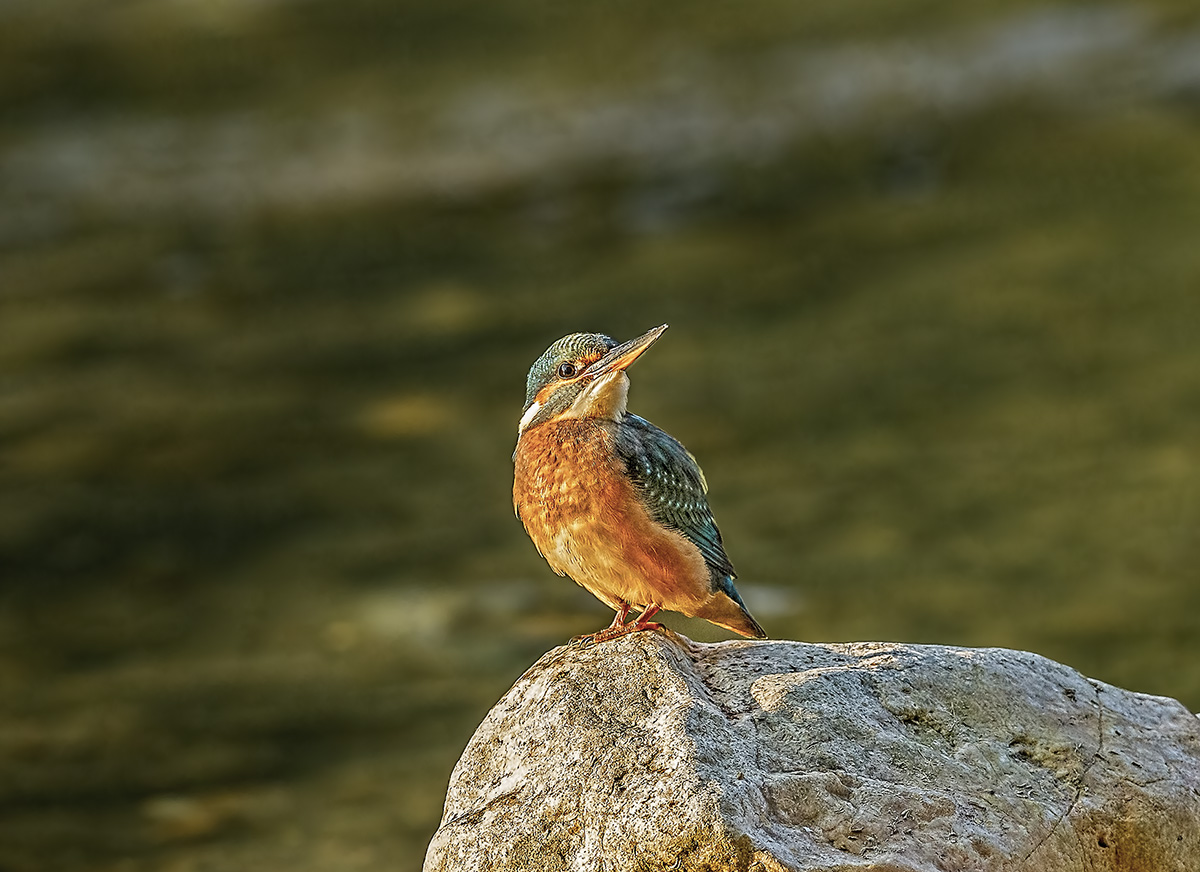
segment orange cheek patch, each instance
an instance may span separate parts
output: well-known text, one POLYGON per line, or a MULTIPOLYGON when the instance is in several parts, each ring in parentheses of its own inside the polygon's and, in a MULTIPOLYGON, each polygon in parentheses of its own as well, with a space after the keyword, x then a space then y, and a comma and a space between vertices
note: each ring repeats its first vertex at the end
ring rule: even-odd
POLYGON ((576 362, 578 369, 581 370, 589 366, 599 360, 604 356, 605 352, 597 352, 579 358, 576 362))

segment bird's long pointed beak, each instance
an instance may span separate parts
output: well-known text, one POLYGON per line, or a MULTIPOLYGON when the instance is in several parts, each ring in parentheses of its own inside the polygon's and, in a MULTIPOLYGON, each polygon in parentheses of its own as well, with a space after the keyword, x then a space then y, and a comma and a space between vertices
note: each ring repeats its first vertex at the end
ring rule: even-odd
POLYGON ((603 357, 588 367, 587 375, 594 377, 604 376, 612 372, 626 369, 661 336, 668 326, 664 324, 646 332, 642 336, 624 343, 611 350, 603 357))

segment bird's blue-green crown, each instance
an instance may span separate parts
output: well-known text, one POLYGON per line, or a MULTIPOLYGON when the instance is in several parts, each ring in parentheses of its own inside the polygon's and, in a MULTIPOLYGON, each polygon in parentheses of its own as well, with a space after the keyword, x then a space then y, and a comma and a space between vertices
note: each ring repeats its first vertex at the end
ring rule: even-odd
POLYGON ((538 359, 532 366, 527 377, 527 390, 525 400, 525 409, 529 408, 534 401, 539 390, 555 378, 559 368, 563 363, 574 362, 587 357, 598 358, 617 346, 617 342, 607 335, 596 333, 574 333, 555 341, 538 359))

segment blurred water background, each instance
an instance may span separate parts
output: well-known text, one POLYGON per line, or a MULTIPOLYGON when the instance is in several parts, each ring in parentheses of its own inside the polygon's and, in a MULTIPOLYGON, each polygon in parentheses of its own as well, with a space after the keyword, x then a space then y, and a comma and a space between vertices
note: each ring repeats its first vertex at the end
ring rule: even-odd
MULTIPOLYGON (((1108 682, 1200 704, 1200 7, 1182 0, 1071 4, 865 0, 741 5, 700 0, 584 5, 511 0, 2 0, 0 13, 0 843, 4 872, 99 870, 418 870, 456 757, 486 710, 541 652, 609 621, 607 609, 545 566, 511 514, 511 455, 528 364, 560 334, 597 329, 624 340, 666 321, 672 329, 633 370, 632 408, 679 436, 705 465, 715 510, 751 609, 775 638, 928 642, 1032 649, 1108 682)), ((704 623, 668 621, 698 639, 727 637, 704 623)))

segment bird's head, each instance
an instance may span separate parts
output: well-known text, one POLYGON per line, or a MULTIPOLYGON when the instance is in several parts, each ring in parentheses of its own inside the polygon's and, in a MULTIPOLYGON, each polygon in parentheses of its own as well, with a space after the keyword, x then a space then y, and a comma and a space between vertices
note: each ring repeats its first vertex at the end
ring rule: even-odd
POLYGON ((649 331, 636 339, 620 344, 606 335, 595 333, 577 333, 566 336, 553 343, 532 366, 528 374, 525 404, 519 426, 519 435, 542 423, 569 418, 598 418, 614 420, 624 415, 629 382, 625 370, 668 329, 665 324, 649 331))

